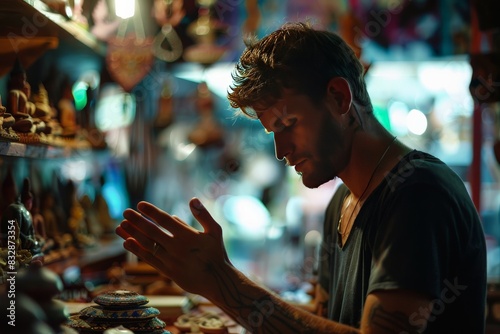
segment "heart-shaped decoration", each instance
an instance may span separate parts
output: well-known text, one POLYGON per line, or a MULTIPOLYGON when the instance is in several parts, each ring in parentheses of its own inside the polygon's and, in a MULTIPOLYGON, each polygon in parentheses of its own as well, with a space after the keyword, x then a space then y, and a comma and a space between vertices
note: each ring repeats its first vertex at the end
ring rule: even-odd
POLYGON ((108 46, 106 58, 107 67, 111 77, 128 93, 148 74, 152 67, 154 59, 152 48, 153 38, 148 37, 142 39, 138 39, 135 34, 130 34, 124 37, 111 37, 108 41, 108 46))

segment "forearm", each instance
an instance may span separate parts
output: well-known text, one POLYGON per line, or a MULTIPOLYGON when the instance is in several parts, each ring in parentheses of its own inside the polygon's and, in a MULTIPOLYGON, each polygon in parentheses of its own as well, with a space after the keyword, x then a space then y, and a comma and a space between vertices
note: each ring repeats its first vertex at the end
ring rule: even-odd
POLYGON ((262 333, 268 334, 295 333, 341 333, 360 333, 357 329, 329 321, 304 310, 287 304, 272 293, 254 283, 231 265, 223 246, 222 230, 197 198, 190 200, 190 208, 195 218, 204 227, 204 232, 197 231, 178 218, 170 215, 147 202, 140 202, 137 206, 138 211, 130 209, 124 211, 124 220, 117 228, 117 234, 125 239, 124 247, 169 277, 186 291, 204 296, 237 322, 255 334, 262 333))
POLYGON ((250 280, 232 266, 226 266, 215 271, 217 285, 215 291, 211 291, 209 299, 237 322, 253 333, 264 333, 268 334, 277 333, 361 333, 357 329, 340 324, 315 315, 303 309, 290 305, 271 292, 259 286, 250 280))

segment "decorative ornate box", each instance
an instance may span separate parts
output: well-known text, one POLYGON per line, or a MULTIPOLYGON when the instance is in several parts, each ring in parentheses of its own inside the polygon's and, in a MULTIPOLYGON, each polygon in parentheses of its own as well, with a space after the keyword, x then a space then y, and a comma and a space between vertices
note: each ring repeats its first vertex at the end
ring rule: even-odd
POLYGON ((122 326, 137 334, 145 333, 154 334, 171 334, 165 328, 166 324, 157 317, 160 313, 157 308, 145 306, 149 301, 146 297, 134 292, 126 290, 117 290, 104 293, 96 297, 93 301, 96 305, 86 307, 80 311, 77 315, 70 316, 68 323, 66 325, 76 330, 82 334, 89 334, 102 333, 109 329, 122 326))

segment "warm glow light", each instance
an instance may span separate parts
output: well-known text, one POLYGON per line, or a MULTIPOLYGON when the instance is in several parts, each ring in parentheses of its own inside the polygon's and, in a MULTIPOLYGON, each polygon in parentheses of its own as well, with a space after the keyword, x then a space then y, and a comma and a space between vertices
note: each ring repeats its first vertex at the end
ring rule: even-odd
POLYGON ((126 19, 134 16, 135 12, 135 0, 115 0, 115 12, 117 16, 123 19, 126 19))
POLYGON ((427 127, 427 119, 425 115, 419 110, 415 109, 411 109, 406 118, 408 130, 413 133, 417 135, 421 135, 426 131, 427 127))

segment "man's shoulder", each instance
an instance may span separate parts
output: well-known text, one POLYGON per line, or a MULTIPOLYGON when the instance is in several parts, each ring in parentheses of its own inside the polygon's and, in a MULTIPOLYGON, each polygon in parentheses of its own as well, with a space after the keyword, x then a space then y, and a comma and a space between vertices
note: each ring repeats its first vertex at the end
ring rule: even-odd
POLYGON ((436 190, 440 188, 443 189, 459 188, 461 190, 465 190, 463 180, 446 164, 438 158, 428 153, 416 150, 413 150, 402 158, 396 166, 387 174, 385 178, 388 188, 392 191, 402 188, 411 187, 417 188, 422 187, 436 190))

